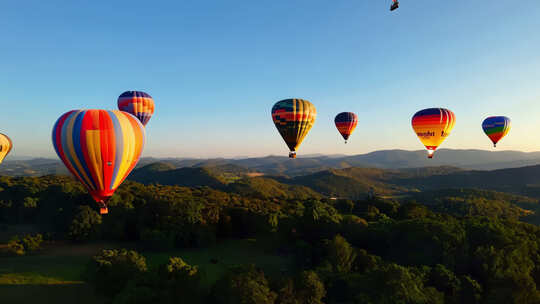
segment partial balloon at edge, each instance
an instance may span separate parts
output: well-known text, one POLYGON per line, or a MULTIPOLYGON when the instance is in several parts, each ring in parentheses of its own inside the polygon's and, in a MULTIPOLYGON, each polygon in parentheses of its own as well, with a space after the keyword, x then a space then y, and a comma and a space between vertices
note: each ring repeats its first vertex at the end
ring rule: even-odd
POLYGON ((13 144, 10 138, 6 135, 2 133, 0 133, 0 164, 2 163, 5 157, 9 154, 13 147, 13 144))

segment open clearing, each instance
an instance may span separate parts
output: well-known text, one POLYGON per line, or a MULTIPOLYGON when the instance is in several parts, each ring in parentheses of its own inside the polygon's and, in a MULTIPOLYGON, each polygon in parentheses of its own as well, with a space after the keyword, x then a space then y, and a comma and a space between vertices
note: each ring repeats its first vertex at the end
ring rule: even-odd
MULTIPOLYGON (((36 303, 37 298, 42 303, 102 303, 103 299, 99 299, 93 292, 92 288, 84 282, 82 275, 86 265, 91 257, 103 249, 122 248, 131 248, 133 244, 110 243, 78 244, 58 244, 48 247, 41 254, 18 257, 0 257, 0 291, 3 295, 1 303, 36 303)), ((141 252, 147 259, 149 267, 156 267, 167 262, 169 257, 174 256, 183 258, 187 263, 198 266, 203 275, 203 282, 208 288, 225 273, 228 267, 244 264, 254 264, 263 269, 268 275, 273 276, 279 275, 281 271, 289 271, 292 264, 291 258, 275 255, 269 250, 267 242, 250 239, 228 240, 219 243, 209 248, 195 249, 175 250, 164 252, 141 252)))

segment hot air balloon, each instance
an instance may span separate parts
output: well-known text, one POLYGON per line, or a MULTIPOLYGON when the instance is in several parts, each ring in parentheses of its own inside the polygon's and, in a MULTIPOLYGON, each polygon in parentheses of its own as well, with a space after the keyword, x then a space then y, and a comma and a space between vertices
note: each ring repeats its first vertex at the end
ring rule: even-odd
POLYGON ((398 7, 399 9, 399 4, 398 0, 392 0, 392 3, 390 7, 390 11, 393 11, 397 9, 398 7))
POLYGON ((0 164, 2 163, 4 159, 11 150, 13 146, 11 139, 6 135, 1 133, 0 134, 0 164))
POLYGON ((422 143, 424 144, 428 151, 428 158, 432 158, 434 153, 437 148, 449 135, 455 124, 455 114, 450 110, 442 108, 429 108, 417 112, 412 119, 412 127, 422 143))
POLYGON ((126 91, 119 96, 118 101, 118 106, 119 110, 127 112, 137 117, 145 127, 149 121, 154 112, 154 102, 151 96, 145 92, 135 91, 126 91))
POLYGON ((313 104, 307 100, 299 99, 286 99, 277 102, 273 107, 271 113, 275 125, 290 150, 289 157, 292 158, 296 158, 296 151, 309 131, 312 127, 315 121, 317 113, 313 104))
POLYGON ((350 136, 355 129, 357 125, 358 121, 358 117, 355 113, 349 112, 343 112, 338 114, 335 118, 335 124, 339 132, 343 137, 345 139, 345 143, 347 143, 347 141, 350 136))
POLYGON ((57 121, 53 128, 52 135, 52 141, 57 154, 72 174, 86 187, 93 198, 101 207, 100 213, 104 214, 108 212, 106 203, 118 187, 125 179, 138 162, 145 142, 145 131, 143 126, 137 118, 128 113, 116 110, 112 111, 102 110, 73 110, 62 115, 57 121))
POLYGON ((496 148, 497 142, 501 140, 510 131, 511 125, 511 121, 508 117, 502 116, 492 116, 485 119, 482 124, 482 127, 486 135, 490 138, 496 148))

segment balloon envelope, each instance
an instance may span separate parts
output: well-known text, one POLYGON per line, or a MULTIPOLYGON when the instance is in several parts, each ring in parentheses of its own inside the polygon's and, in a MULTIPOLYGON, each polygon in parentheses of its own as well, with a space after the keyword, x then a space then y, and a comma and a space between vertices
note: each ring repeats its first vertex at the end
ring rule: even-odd
POLYGON ((273 106, 271 113, 275 125, 291 152, 288 157, 294 158, 296 155, 296 151, 314 124, 317 114, 316 109, 312 103, 306 100, 300 99, 286 99, 278 102, 273 106))
POLYGON ((11 150, 13 146, 11 139, 6 135, 1 133, 0 134, 0 164, 2 163, 4 159, 11 150))
POLYGON ((428 151, 428 157, 432 158, 434 153, 437 148, 450 134, 454 126, 456 118, 454 113, 448 109, 440 108, 429 108, 417 112, 412 119, 412 125, 413 129, 422 143, 423 143, 428 151))
POLYGON ((139 91, 126 91, 119 96, 118 101, 118 106, 119 110, 127 112, 137 117, 145 127, 149 121, 154 112, 155 107, 154 102, 152 98, 149 94, 139 91))
POLYGON ((106 202, 135 166, 139 160, 145 141, 145 132, 144 128, 137 118, 128 113, 120 111, 92 110, 73 110, 62 115, 57 121, 53 128, 52 135, 52 141, 57 154, 69 170, 87 189, 96 202, 100 203, 102 208, 101 213, 107 213, 106 202))
POLYGON ((335 124, 340 134, 342 135, 346 142, 356 127, 358 122, 358 117, 355 113, 349 112, 343 112, 338 114, 335 118, 335 124))
POLYGON ((491 140, 495 146, 510 130, 511 126, 511 121, 508 117, 502 116, 492 116, 485 119, 482 124, 482 127, 485 133, 491 140))

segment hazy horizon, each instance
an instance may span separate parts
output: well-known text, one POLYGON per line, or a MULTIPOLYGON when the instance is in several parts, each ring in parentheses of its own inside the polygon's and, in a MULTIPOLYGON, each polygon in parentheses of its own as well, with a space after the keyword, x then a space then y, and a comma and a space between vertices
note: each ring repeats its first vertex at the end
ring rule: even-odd
MULTIPOLYGON (((228 159, 240 159, 255 158, 278 157, 288 158, 288 156, 279 153, 275 154, 265 154, 250 156, 245 155, 225 156, 196 157, 192 157, 180 155, 163 156, 147 155, 142 156, 141 158, 172 159, 221 159, 219 158, 228 159)), ((344 154, 340 153, 316 153, 302 154, 297 157, 301 158, 324 157, 345 157, 363 155, 380 152, 398 151, 405 152, 412 152, 425 153, 425 149, 417 149, 413 150, 401 149, 383 149, 381 150, 376 150, 363 153, 344 154)), ((493 152, 524 153, 529 154, 540 153, 540 151, 521 151, 517 150, 487 149, 463 149, 441 148, 436 151, 470 151, 493 152)), ((4 160, 8 162, 11 161, 40 159, 51 159, 60 161, 56 155, 46 156, 15 155, 15 156, 10 155, 4 160)))
POLYGON ((535 132, 540 105, 537 83, 540 78, 540 37, 523 30, 539 27, 540 10, 534 1, 494 2, 452 1, 408 1, 392 14, 384 2, 343 1, 275 1, 267 3, 227 3, 219 1, 154 3, 131 1, 79 3, 56 3, 35 1, 6 3, 0 13, 0 31, 4 44, 0 51, 0 102, 4 117, 0 130, 12 137, 14 148, 8 159, 19 157, 56 157, 51 142, 51 128, 60 115, 72 109, 87 108, 115 109, 117 96, 126 90, 144 90, 154 97, 157 110, 147 126, 147 143, 142 157, 253 157, 267 155, 287 155, 288 150, 272 123, 269 110, 277 100, 292 97, 305 98, 314 104, 318 112, 317 121, 297 153, 301 156, 319 153, 356 155, 384 149, 419 150, 423 148, 411 128, 410 119, 417 110, 429 107, 445 107, 454 111, 457 118, 456 126, 441 148, 491 150, 491 143, 481 130, 481 121, 489 115, 506 115, 512 119, 512 130, 499 144, 498 150, 540 151, 540 135, 535 132), (353 111, 359 115, 359 124, 348 144, 344 144, 333 123, 334 116, 341 111, 353 111))

